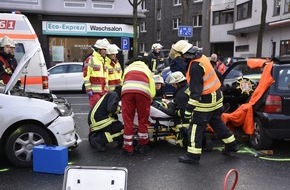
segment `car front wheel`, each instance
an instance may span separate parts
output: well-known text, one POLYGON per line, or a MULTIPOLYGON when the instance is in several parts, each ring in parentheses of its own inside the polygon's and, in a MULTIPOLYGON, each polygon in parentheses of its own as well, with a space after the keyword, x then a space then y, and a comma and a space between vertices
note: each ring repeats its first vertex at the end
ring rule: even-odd
POLYGON ((27 124, 21 126, 14 131, 8 138, 6 142, 5 149, 6 155, 9 161, 10 162, 14 165, 21 167, 31 167, 32 165, 32 157, 33 147, 42 144, 52 145, 52 140, 51 138, 45 129, 37 125, 33 124, 27 124))
POLYGON ((250 141, 251 145, 254 149, 261 150, 265 150, 270 149, 272 148, 273 140, 267 136, 267 135, 264 128, 263 128, 261 123, 256 117, 254 120, 254 134, 250 136, 250 141))

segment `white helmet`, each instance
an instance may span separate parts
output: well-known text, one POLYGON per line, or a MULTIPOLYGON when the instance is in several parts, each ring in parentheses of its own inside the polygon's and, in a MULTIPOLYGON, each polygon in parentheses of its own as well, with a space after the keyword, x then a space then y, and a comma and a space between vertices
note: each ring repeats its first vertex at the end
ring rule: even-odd
POLYGON ((15 44, 14 40, 10 39, 9 38, 10 46, 10 47, 15 48, 15 44))
POLYGON ((105 38, 103 39, 101 39, 97 40, 94 46, 95 48, 100 49, 107 49, 108 45, 110 45, 109 41, 105 38))
POLYGON ((4 36, 1 42, 1 47, 10 46, 11 44, 9 40, 11 39, 7 36, 4 36))
POLYGON ((172 45, 172 48, 176 51, 181 53, 184 54, 191 48, 192 48, 193 45, 189 43, 185 40, 179 40, 179 41, 172 45))
POLYGON ((178 71, 171 73, 166 79, 166 83, 171 84, 178 83, 183 81, 186 80, 186 79, 183 74, 182 72, 178 71))
POLYGON ((164 78, 163 80, 162 76, 158 75, 154 75, 153 78, 155 83, 159 83, 164 84, 164 78))
POLYGON ((111 54, 119 54, 117 53, 121 50, 120 49, 116 44, 111 44, 107 46, 106 54, 110 55, 111 54))
POLYGON ((153 50, 158 49, 162 49, 164 47, 159 43, 154 43, 151 48, 153 50))

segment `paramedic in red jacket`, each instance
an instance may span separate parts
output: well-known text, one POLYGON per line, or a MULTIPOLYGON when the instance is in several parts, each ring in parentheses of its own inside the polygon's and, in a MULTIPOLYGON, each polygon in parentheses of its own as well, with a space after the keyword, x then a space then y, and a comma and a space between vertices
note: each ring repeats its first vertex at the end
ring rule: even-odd
POLYGON ((130 61, 130 65, 125 68, 123 78, 123 84, 121 96, 122 104, 122 115, 124 123, 124 137, 123 154, 129 156, 133 156, 134 121, 135 111, 137 112, 138 118, 138 131, 137 133, 139 141, 136 150, 141 154, 146 154, 148 150, 148 145, 149 141, 148 136, 148 122, 151 102, 156 93, 154 80, 144 58, 137 58, 130 61))

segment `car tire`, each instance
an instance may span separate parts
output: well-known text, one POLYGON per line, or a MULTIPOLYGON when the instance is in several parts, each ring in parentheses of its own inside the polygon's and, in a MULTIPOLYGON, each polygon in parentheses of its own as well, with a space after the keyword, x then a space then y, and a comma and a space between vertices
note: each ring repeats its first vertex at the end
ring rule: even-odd
POLYGON ((42 144, 52 145, 52 140, 50 136, 47 131, 43 128, 37 125, 33 124, 25 124, 16 129, 7 139, 5 147, 5 151, 8 161, 14 165, 20 167, 31 167, 32 165, 32 155, 33 147, 42 144))
POLYGON ((252 135, 250 135, 250 143, 253 148, 257 150, 264 150, 271 149, 273 144, 273 140, 267 136, 267 135, 264 128, 263 128, 261 123, 258 118, 254 118, 254 134, 252 135))

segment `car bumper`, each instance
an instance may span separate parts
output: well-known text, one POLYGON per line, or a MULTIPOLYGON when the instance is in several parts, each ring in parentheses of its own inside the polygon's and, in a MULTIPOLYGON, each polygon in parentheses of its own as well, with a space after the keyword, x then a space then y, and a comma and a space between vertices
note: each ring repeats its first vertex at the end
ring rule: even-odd
POLYGON ((59 117, 51 123, 48 127, 49 130, 53 133, 56 138, 59 147, 60 146, 64 146, 69 148, 73 148, 79 145, 82 141, 80 137, 76 132, 75 129, 75 125, 74 120, 72 116, 67 116, 63 117, 59 117))
POLYGON ((261 122, 261 123, 267 134, 270 138, 275 139, 290 139, 290 124, 289 126, 290 120, 290 116, 282 115, 284 114, 272 114, 262 113, 257 116, 261 122))

